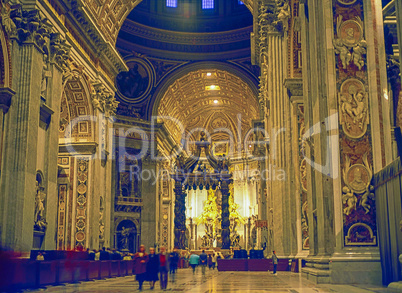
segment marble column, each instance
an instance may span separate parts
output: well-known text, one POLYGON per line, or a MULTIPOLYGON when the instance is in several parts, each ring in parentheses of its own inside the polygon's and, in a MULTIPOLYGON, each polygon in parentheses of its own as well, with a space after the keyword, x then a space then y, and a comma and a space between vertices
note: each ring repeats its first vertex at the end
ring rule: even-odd
POLYGON ((229 195, 230 197, 229 189, 229 185, 230 181, 228 180, 222 180, 221 184, 222 204, 222 212, 221 229, 222 249, 229 249, 231 244, 230 239, 230 232, 229 225, 230 227, 229 210, 229 195))
MULTIPOLYGON (((59 128, 61 99, 63 90, 62 83, 62 76, 64 63, 56 59, 57 54, 54 51, 49 66, 49 72, 51 77, 47 80, 46 98, 45 105, 42 105, 42 108, 47 107, 53 112, 46 131, 46 139, 47 143, 45 148, 44 163, 44 174, 47 179, 47 184, 46 188, 47 192, 46 199, 46 217, 48 224, 46 233, 44 239, 43 248, 50 250, 56 249, 56 242, 54 237, 57 233, 57 220, 58 198, 58 165, 57 163, 59 147, 59 128)), ((59 38, 59 35, 54 35, 53 40, 54 41, 59 38)), ((44 118, 42 113, 42 121, 44 118)), ((51 49, 54 50, 53 46, 51 49)))
POLYGON ((381 4, 377 1, 348 1, 334 0, 330 1, 312 0, 301 4, 302 25, 303 75, 305 118, 306 131, 303 137, 306 147, 305 157, 307 161, 307 193, 310 248, 306 266, 302 271, 305 276, 317 282, 340 283, 381 283, 381 277, 376 229, 375 205, 371 183, 372 174, 382 168, 390 161, 392 152, 388 149, 391 145, 390 137, 389 102, 383 95, 383 89, 387 89, 385 66, 385 56, 382 33, 381 4))
MULTIPOLYGON (((175 184, 174 191, 175 195, 174 216, 174 247, 181 249, 186 249, 185 245, 186 219, 185 194, 186 195, 184 190, 183 192, 183 187, 182 183, 180 179, 175 179, 175 184)), ((194 236, 197 237, 197 235, 194 236)))
POLYGON ((1 241, 4 246, 17 251, 29 252, 33 244, 33 232, 36 188, 36 181, 38 129, 40 117, 40 101, 41 91, 39 86, 41 82, 41 77, 37 72, 37 68, 43 68, 43 51, 32 41, 20 42, 15 38, 12 42, 13 83, 16 93, 14 103, 10 108, 5 121, 6 127, 4 135, 3 156, 0 193, 4 196, 3 216, 1 220, 1 241))
POLYGON ((157 205, 158 187, 156 183, 156 179, 152 177, 152 174, 158 174, 157 169, 157 162, 152 160, 150 156, 146 156, 142 161, 142 170, 143 174, 151 174, 149 180, 144 180, 146 175, 144 175, 141 181, 142 187, 142 202, 143 204, 141 212, 141 243, 148 247, 154 246, 157 241, 157 223, 156 219, 157 217, 156 213, 158 208, 157 205))

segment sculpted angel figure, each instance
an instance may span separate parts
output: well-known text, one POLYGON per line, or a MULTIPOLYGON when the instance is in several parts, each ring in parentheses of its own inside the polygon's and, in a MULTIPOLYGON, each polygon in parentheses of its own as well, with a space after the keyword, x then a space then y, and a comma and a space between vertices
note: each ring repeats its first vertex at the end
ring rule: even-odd
POLYGON ((365 210, 365 214, 369 213, 371 207, 368 202, 369 199, 374 199, 375 196, 373 192, 374 192, 374 187, 372 186, 368 186, 364 194, 362 195, 361 199, 360 204, 363 208, 365 210))
POLYGON ((365 94, 361 91, 360 90, 357 94, 352 96, 356 104, 356 107, 352 109, 352 112, 354 116, 354 122, 355 124, 358 120, 359 122, 359 127, 362 128, 362 121, 365 115, 364 115, 366 111, 364 100, 365 94))
POLYGON ((333 40, 333 44, 335 48, 335 53, 338 54, 339 54, 342 64, 343 68, 345 68, 349 65, 351 60, 352 60, 352 54, 351 54, 349 49, 345 46, 344 45, 342 39, 338 38, 333 40))
POLYGON ((348 187, 344 186, 342 190, 344 194, 343 193, 342 200, 343 204, 344 204, 348 205, 343 209, 343 213, 347 215, 350 215, 352 211, 352 210, 356 209, 357 198, 356 197, 354 194, 348 187))
POLYGON ((365 62, 364 61, 362 55, 366 54, 366 51, 367 43, 364 39, 357 44, 357 45, 353 47, 353 55, 352 53, 353 62, 359 69, 360 71, 364 65, 365 62))

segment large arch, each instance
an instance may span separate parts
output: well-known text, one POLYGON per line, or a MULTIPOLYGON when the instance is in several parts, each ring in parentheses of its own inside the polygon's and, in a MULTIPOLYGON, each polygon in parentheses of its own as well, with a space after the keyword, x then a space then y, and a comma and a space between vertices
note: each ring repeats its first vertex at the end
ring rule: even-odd
POLYGON ((152 109, 152 120, 157 119, 164 122, 169 133, 179 142, 183 134, 188 142, 197 141, 199 131, 204 130, 213 141, 218 142, 229 141, 230 152, 243 148, 248 131, 253 128, 253 121, 261 119, 260 107, 258 101, 258 94, 256 81, 240 69, 226 63, 212 62, 202 62, 185 66, 173 74, 164 81, 154 96, 154 101, 148 109, 152 109), (211 84, 219 88, 218 90, 207 89, 211 84))
MULTIPOLYGON (((146 116, 148 120, 154 116, 158 115, 158 108, 161 101, 165 93, 172 84, 177 80, 190 73, 191 72, 199 70, 220 70, 225 71, 237 76, 241 79, 249 86, 253 93, 256 102, 258 103, 258 82, 255 77, 245 70, 235 65, 229 63, 212 61, 206 62, 199 62, 185 65, 166 76, 163 80, 159 82, 159 85, 155 91, 147 106, 148 111, 146 116)), ((262 118, 261 113, 259 118, 262 118)))

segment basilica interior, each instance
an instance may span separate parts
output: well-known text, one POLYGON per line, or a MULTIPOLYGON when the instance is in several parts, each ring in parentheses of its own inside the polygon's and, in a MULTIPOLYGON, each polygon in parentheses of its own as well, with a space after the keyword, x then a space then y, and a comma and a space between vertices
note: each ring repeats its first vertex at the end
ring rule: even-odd
POLYGON ((28 257, 32 250, 82 250, 106 247, 136 253, 140 244, 184 251, 219 250, 229 254, 237 250, 263 250, 266 258, 275 250, 279 258, 299 261, 301 276, 318 283, 339 284, 373 284, 402 287, 402 229, 402 165, 400 159, 402 152, 402 107, 399 52, 402 46, 402 4, 398 0, 73 0, 1 0, 0 53, 0 249, 18 253, 21 258, 28 257))

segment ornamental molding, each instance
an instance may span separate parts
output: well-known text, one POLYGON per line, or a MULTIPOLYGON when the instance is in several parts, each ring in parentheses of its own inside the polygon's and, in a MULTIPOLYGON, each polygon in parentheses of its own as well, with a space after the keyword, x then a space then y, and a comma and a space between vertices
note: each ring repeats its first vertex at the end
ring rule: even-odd
POLYGON ((287 89, 288 89, 289 93, 289 97, 302 97, 303 95, 303 80, 300 78, 289 78, 285 80, 284 84, 287 89))
MULTIPOLYGON (((255 52, 255 57, 260 58, 262 54, 267 53, 268 40, 268 36, 274 34, 282 35, 289 30, 289 19, 291 15, 291 12, 289 4, 289 0, 270 0, 268 1, 256 1, 258 12, 257 17, 255 17, 254 26, 254 31, 252 35, 252 40, 255 52)), ((257 65, 259 60, 256 61, 257 65)))
POLYGON ((99 109, 100 111, 105 113, 106 117, 108 117, 116 115, 116 110, 118 106, 119 102, 115 99, 114 93, 107 89, 104 85, 100 80, 96 80, 91 82, 92 88, 93 89, 91 95, 92 103, 94 107, 94 109, 99 109))
POLYGON ((115 76, 119 71, 126 71, 127 69, 123 60, 115 48, 114 45, 107 41, 105 37, 101 32, 96 24, 92 20, 85 8, 83 1, 71 0, 66 0, 65 3, 70 8, 70 12, 75 19, 81 27, 82 31, 85 35, 86 39, 92 42, 96 52, 94 53, 99 54, 100 58, 104 63, 112 65, 112 69, 115 76))
POLYGON ((195 43, 198 45, 210 45, 211 43, 216 44, 238 42, 248 40, 254 27, 250 26, 235 30, 223 32, 209 33, 188 33, 168 31, 151 27, 129 20, 127 20, 122 27, 122 31, 130 34, 134 36, 143 38, 149 40, 153 40, 159 42, 165 42, 177 44, 184 44, 191 45, 195 43))

